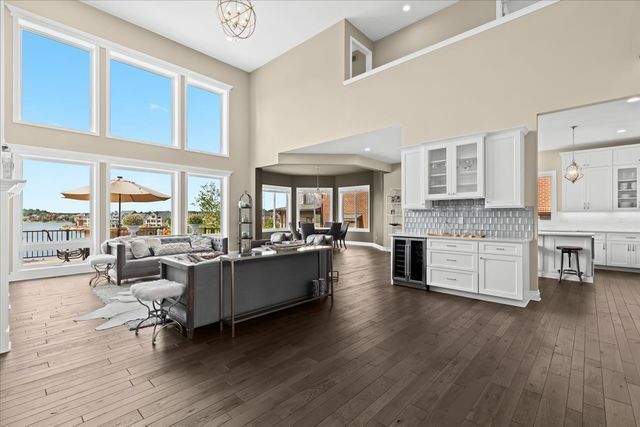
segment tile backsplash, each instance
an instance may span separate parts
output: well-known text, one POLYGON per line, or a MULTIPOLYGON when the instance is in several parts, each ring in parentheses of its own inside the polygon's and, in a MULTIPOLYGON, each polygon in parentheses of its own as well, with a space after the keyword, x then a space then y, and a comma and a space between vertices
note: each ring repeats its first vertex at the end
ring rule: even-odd
POLYGON ((472 199, 468 200, 455 200, 437 201, 433 203, 433 208, 428 210, 404 210, 404 231, 414 233, 445 233, 462 234, 466 233, 475 234, 482 234, 488 237, 529 239, 533 238, 534 222, 534 213, 533 208, 513 208, 489 209, 484 207, 484 199, 472 199))

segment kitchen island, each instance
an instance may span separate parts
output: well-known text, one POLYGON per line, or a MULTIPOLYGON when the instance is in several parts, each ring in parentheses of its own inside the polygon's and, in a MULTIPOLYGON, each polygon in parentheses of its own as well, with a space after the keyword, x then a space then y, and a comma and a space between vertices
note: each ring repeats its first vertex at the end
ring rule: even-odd
MULTIPOLYGON (((580 268, 583 273, 583 281, 589 283, 593 283, 594 273, 594 251, 595 233, 590 232, 568 231, 552 231, 539 231, 538 236, 538 276, 548 278, 558 279, 561 262, 561 251, 555 248, 559 246, 575 246, 584 248, 579 253, 580 268)), ((577 276, 571 275, 564 275, 563 280, 577 281, 581 280, 577 276)), ((575 258, 572 256, 572 266, 575 267, 575 258)), ((566 257, 565 258, 565 268, 568 268, 566 257)))

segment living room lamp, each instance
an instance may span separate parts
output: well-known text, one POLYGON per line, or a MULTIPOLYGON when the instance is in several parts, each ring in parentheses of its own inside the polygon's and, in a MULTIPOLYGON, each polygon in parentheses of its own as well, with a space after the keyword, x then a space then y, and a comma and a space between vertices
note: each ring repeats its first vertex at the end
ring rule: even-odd
POLYGON ((583 177, 585 175, 581 172, 581 168, 577 164, 575 160, 575 128, 578 126, 576 125, 571 126, 572 132, 572 145, 574 150, 572 153, 572 161, 567 167, 565 171, 564 178, 573 183, 574 183, 583 177))

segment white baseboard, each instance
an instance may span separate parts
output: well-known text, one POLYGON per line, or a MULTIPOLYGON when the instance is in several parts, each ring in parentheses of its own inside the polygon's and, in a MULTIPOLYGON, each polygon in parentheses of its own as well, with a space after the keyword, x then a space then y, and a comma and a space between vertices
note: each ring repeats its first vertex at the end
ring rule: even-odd
MULTIPOLYGON (((560 274, 556 272, 538 272, 538 277, 540 277, 558 280, 560 274)), ((574 275, 565 274, 562 281, 573 281, 578 282, 580 281, 578 277, 574 275)), ((583 275, 583 283, 593 283, 593 276, 587 276, 583 275)))
POLYGON ((371 247, 377 249, 381 251, 389 252, 392 250, 391 249, 375 243, 371 242, 350 241, 346 241, 347 246, 349 245, 360 246, 364 246, 371 247))
POLYGON ((9 278, 9 282, 28 280, 40 279, 73 275, 90 273, 94 271, 88 264, 79 264, 77 265, 58 266, 27 269, 10 273, 9 278))
POLYGON ((525 308, 529 302, 528 294, 525 300, 513 300, 506 298, 497 297, 493 296, 480 294, 461 291, 443 288, 438 287, 431 285, 429 291, 437 292, 473 299, 496 303, 506 305, 514 306, 522 308, 525 308))
POLYGON ((529 300, 538 302, 541 301, 541 298, 539 290, 534 290, 536 291, 529 291, 529 300))

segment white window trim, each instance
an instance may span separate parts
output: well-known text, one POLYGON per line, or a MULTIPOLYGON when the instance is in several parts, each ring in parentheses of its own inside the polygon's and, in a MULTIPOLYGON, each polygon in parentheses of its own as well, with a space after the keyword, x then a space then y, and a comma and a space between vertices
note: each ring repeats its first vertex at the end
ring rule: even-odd
POLYGON ((344 222, 343 213, 343 199, 344 193, 353 192, 359 192, 366 191, 368 195, 367 201, 368 203, 367 215, 368 215, 367 221, 368 225, 367 228, 349 228, 349 232, 370 232, 371 222, 371 198, 370 185, 357 185, 359 186, 339 187, 338 189, 339 201, 339 205, 338 214, 340 222, 344 222))
MULTIPOLYGON (((278 193, 287 193, 287 226, 291 221, 291 212, 292 208, 291 203, 291 187, 277 186, 264 184, 266 185, 262 185, 261 193, 262 195, 262 204, 261 209, 264 209, 264 192, 267 191, 278 193)), ((288 231, 289 229, 288 227, 280 228, 272 228, 266 229, 262 227, 262 213, 261 211, 260 219, 262 232, 271 232, 288 231)), ((275 225, 275 199, 274 202, 274 210, 273 214, 274 216, 273 220, 275 225)))
POLYGON ((221 183, 221 211, 220 226, 221 230, 218 235, 222 237, 228 237, 228 214, 229 210, 228 199, 228 176, 194 173, 187 172, 185 175, 185 183, 184 198, 186 207, 185 208, 185 212, 188 216, 189 207, 188 181, 189 177, 195 177, 209 179, 219 179, 221 183))
MULTIPOLYGON (((300 219, 300 204, 298 203, 298 199, 300 192, 304 191, 308 192, 309 191, 315 191, 317 187, 296 187, 296 218, 299 223, 300 219)), ((333 187, 321 187, 318 189, 322 192, 328 192, 330 196, 330 217, 328 220, 329 222, 333 222, 334 213, 333 212, 333 187)))
POLYGON ((556 170, 549 170, 547 171, 542 171, 538 172, 538 177, 545 176, 550 176, 552 181, 551 208, 551 217, 550 221, 556 220, 557 216, 557 190, 558 192, 557 183, 556 170))
POLYGON ((350 36, 350 46, 349 69, 349 74, 350 78, 354 78, 353 73, 353 56, 356 51, 358 51, 365 55, 365 72, 361 74, 363 74, 372 71, 372 58, 373 54, 371 50, 362 43, 352 36, 350 36))
POLYGON ((59 265, 55 266, 49 265, 30 267, 23 265, 22 252, 29 250, 34 250, 50 248, 75 248, 81 245, 89 248, 92 254, 100 247, 98 218, 100 213, 101 201, 98 189, 99 182, 98 173, 98 163, 94 161, 80 160, 68 160, 68 157, 55 157, 35 154, 16 154, 16 176, 23 180, 23 160, 30 160, 88 166, 89 167, 91 196, 89 204, 90 231, 91 235, 89 239, 80 239, 67 243, 22 244, 23 198, 23 193, 16 194, 13 199, 12 217, 14 225, 19 224, 14 230, 20 230, 13 233, 13 263, 11 275, 12 280, 19 280, 50 275, 50 271, 72 272, 71 274, 89 271, 84 263, 80 264, 59 265))
POLYGON ((129 55, 116 50, 108 49, 106 57, 105 71, 106 89, 106 101, 105 105, 106 113, 106 125, 105 134, 106 138, 146 144, 152 145, 157 147, 174 148, 179 149, 180 145, 179 126, 180 116, 179 112, 180 108, 180 75, 176 72, 165 66, 161 63, 147 58, 143 58, 137 55, 129 55), (170 79, 171 83, 171 144, 167 145, 151 141, 112 135, 111 132, 111 78, 110 74, 111 66, 111 59, 170 79))
MULTIPOLYGON (((45 128, 66 131, 94 136, 99 134, 100 125, 99 120, 99 85, 98 81, 99 65, 99 46, 85 39, 72 31, 49 24, 45 25, 19 16, 14 16, 13 25, 13 122, 15 123, 45 128), (87 51, 90 55, 90 116, 89 131, 27 121, 22 118, 22 30, 25 30, 64 44, 87 51)), ((13 14, 14 9, 9 7, 13 14)))
POLYGON ((183 119, 182 117, 184 132, 184 149, 187 151, 223 157, 229 157, 229 90, 218 82, 208 79, 199 78, 191 76, 185 76, 184 83, 182 88, 184 96, 183 119), (204 150, 192 149, 188 147, 188 86, 193 86, 211 92, 218 94, 222 97, 221 138, 221 151, 217 152, 204 150))

